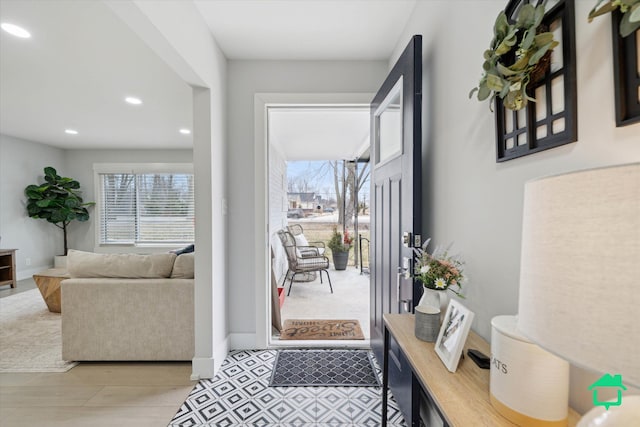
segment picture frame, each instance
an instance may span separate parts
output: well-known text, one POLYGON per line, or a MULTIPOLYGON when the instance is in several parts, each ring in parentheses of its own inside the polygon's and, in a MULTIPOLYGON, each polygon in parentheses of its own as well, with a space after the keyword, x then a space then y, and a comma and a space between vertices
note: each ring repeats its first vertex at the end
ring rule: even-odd
POLYGON ((435 344, 435 351, 450 372, 455 372, 475 314, 459 302, 455 300, 450 300, 445 314, 444 319, 435 344))

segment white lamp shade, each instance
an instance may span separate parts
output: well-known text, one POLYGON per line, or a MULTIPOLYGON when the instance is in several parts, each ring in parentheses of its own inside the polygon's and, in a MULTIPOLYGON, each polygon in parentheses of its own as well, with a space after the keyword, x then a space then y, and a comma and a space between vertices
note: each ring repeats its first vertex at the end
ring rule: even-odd
POLYGON ((578 366, 602 373, 621 374, 625 385, 640 386, 640 163, 582 171, 530 181, 525 185, 520 285, 518 330, 538 345, 578 366))

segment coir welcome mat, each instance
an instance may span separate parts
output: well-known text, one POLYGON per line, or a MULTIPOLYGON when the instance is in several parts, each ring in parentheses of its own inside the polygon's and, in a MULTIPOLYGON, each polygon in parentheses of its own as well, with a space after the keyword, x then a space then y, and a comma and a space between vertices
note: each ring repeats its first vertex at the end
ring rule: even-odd
POLYGON ((364 340, 364 336, 358 320, 349 319, 344 320, 288 319, 284 321, 283 330, 280 336, 280 340, 364 340))
POLYGON ((269 386, 379 386, 378 376, 376 374, 370 352, 366 350, 280 350, 277 354, 269 386))

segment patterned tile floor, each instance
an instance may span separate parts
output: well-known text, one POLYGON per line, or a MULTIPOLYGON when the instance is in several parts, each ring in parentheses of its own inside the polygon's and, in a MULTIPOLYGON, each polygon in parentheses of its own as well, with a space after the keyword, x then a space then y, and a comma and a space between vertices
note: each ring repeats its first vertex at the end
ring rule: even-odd
MULTIPOLYGON (((256 350, 254 351, 234 351, 230 353, 215 378, 198 382, 169 425, 170 427, 203 426, 326 427, 344 427, 377 426, 381 425, 381 387, 269 387, 269 382, 276 354, 276 350, 256 350)), ((406 425, 391 395, 389 401, 389 426, 402 427, 406 425)))

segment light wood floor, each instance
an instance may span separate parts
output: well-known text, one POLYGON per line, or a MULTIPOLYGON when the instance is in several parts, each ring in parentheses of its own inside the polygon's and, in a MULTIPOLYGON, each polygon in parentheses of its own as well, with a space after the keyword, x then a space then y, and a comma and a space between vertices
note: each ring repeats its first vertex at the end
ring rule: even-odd
MULTIPOLYGON (((0 426, 5 427, 63 427, 103 427, 166 427, 195 384, 191 379, 191 363, 134 363, 122 362, 117 363, 83 363, 64 373, 0 373, 0 426)), ((28 279, 18 283, 18 287, 11 291, 32 289, 28 279)))

